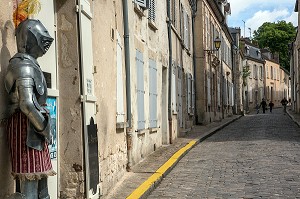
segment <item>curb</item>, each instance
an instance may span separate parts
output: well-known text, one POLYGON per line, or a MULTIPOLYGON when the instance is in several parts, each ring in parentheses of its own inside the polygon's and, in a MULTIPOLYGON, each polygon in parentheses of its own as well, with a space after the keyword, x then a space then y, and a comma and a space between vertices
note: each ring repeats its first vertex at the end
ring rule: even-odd
POLYGON ((170 159, 165 162, 158 170, 145 181, 126 198, 127 199, 143 199, 150 195, 151 192, 157 187, 164 177, 166 177, 177 164, 192 148, 196 146, 201 142, 213 135, 218 131, 225 127, 231 123, 241 118, 243 116, 240 116, 227 122, 217 127, 213 128, 206 133, 207 134, 202 137, 191 141, 186 145, 180 149, 174 154, 172 155, 170 159))
POLYGON ((297 121, 292 114, 291 115, 289 111, 287 111, 288 116, 298 125, 299 128, 300 126, 300 121, 297 121))

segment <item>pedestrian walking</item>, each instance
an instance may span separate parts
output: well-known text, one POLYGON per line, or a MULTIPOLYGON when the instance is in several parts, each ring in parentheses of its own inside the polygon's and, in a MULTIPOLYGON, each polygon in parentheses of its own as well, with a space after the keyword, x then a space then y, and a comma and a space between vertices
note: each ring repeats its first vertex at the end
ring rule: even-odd
POLYGON ((284 114, 286 111, 286 107, 288 103, 287 99, 284 97, 281 101, 281 103, 284 109, 283 110, 284 114))
POLYGON ((262 106, 263 112, 264 114, 267 106, 267 104, 264 98, 263 98, 260 104, 261 108, 262 106))
POLYGON ((272 110, 274 106, 274 103, 271 101, 270 101, 269 105, 270 111, 271 114, 272 112, 272 110))

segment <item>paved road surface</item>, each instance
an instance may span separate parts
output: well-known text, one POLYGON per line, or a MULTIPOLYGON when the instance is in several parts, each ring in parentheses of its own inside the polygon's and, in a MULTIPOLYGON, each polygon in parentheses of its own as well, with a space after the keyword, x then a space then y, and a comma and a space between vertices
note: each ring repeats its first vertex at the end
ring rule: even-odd
POLYGON ((202 198, 300 198, 300 129, 288 116, 283 114, 281 109, 275 109, 272 113, 247 115, 226 127, 191 150, 177 165, 172 171, 151 194, 148 199, 184 198, 191 198, 195 199, 202 198))

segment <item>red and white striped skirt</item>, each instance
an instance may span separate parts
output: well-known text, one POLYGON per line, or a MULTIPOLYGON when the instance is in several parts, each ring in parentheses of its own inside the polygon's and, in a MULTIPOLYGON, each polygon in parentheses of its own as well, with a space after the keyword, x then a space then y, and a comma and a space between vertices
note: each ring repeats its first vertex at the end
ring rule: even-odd
POLYGON ((21 180, 27 179, 30 180, 36 180, 44 177, 51 176, 57 174, 53 171, 50 157, 49 150, 46 142, 44 143, 44 147, 42 151, 37 150, 32 148, 29 148, 26 144, 27 132, 27 128, 29 124, 29 120, 26 115, 19 111, 11 116, 8 122, 8 137, 10 153, 11 157, 12 169, 12 174, 15 178, 17 177, 21 180))

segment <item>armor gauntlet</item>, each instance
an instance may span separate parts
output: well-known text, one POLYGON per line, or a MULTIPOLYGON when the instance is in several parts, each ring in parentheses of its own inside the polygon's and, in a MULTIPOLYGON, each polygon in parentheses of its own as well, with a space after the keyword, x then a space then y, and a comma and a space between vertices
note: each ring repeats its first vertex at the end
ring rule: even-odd
POLYGON ((47 110, 43 107, 40 106, 36 98, 35 94, 33 90, 34 86, 34 80, 31 78, 20 78, 16 80, 16 87, 18 91, 19 99, 19 106, 21 110, 29 119, 32 124, 36 130, 36 131, 40 133, 47 129, 49 129, 49 114, 47 110))

